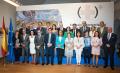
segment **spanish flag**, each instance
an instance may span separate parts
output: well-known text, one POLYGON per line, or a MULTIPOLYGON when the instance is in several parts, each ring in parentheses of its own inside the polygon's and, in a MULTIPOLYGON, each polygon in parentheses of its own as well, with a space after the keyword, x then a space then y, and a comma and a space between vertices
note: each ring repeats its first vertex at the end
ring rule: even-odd
POLYGON ((5 25, 4 18, 3 16, 2 29, 2 45, 1 43, 2 56, 5 57, 8 51, 7 39, 7 35, 5 25))

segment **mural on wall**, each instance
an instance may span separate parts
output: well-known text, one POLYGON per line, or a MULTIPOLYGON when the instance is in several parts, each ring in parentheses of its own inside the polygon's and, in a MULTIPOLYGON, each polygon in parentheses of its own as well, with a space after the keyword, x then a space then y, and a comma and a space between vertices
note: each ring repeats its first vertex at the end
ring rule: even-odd
POLYGON ((17 11, 16 20, 17 27, 21 27, 23 23, 24 24, 25 24, 29 26, 31 24, 36 25, 40 23, 42 23, 41 26, 45 26, 46 24, 46 22, 50 22, 52 24, 50 25, 55 24, 57 25, 58 23, 62 23, 62 19, 60 14, 58 10, 56 9, 51 9, 49 10, 36 10, 22 11, 17 11))
MULTIPOLYGON (((77 24, 79 28, 80 26, 81 28, 82 24, 81 25, 82 21, 86 21, 89 26, 94 25, 96 25, 98 27, 100 21, 104 21, 106 25, 106 26, 110 26, 113 27, 114 21, 114 2, 93 2, 89 3, 74 3, 58 4, 39 5, 27 6, 23 6, 16 8, 17 11, 20 12, 18 11, 23 11, 28 10, 26 11, 35 10, 40 10, 38 9, 42 10, 46 9, 47 10, 52 10, 50 9, 57 10, 61 15, 62 19, 60 18, 58 16, 58 20, 61 19, 62 21, 63 27, 71 26, 71 25, 75 23, 76 24, 77 24)), ((56 17, 52 17, 49 19, 57 17, 55 16, 56 17)), ((49 15, 48 16, 49 18, 49 15)), ((39 16, 38 17, 39 19, 39 16)))

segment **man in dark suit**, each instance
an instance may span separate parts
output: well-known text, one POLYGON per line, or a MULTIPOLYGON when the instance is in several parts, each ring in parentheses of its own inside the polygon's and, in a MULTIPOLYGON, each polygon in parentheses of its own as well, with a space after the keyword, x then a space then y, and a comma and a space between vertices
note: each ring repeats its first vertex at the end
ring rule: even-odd
POLYGON ((42 33, 44 37, 47 32, 47 29, 41 25, 43 25, 42 21, 41 23, 40 21, 38 24, 37 30, 38 28, 42 33))
POLYGON ((24 59, 23 64, 25 62, 29 63, 29 48, 28 50, 29 42, 29 37, 26 33, 26 30, 22 30, 21 43, 22 41, 21 45, 22 43, 22 55, 24 59))
POLYGON ((87 25, 86 22, 87 21, 82 21, 82 25, 83 25, 80 29, 82 38, 84 36, 84 32, 88 31, 89 33, 90 29, 87 25))
MULTIPOLYGON (((97 28, 97 30, 100 34, 100 37, 103 38, 103 35, 107 34, 107 27, 105 25, 104 21, 100 21, 100 25, 99 23, 100 27, 97 28)), ((100 56, 103 60, 105 56, 104 52, 104 49, 102 48, 104 48, 102 44, 100 51, 100 56)))
POLYGON ((47 61, 46 65, 48 65, 50 63, 49 59, 49 57, 51 61, 51 65, 53 65, 54 59, 54 53, 55 43, 56 39, 55 34, 52 33, 52 28, 50 28, 49 27, 48 32, 45 36, 44 40, 46 51, 46 55, 47 61))
POLYGON ((42 60, 41 64, 42 63, 43 66, 44 64, 44 35, 43 35, 41 30, 39 29, 37 29, 37 35, 35 36, 35 40, 36 54, 36 63, 37 65, 40 61, 40 55, 42 59, 42 60))
POLYGON ((80 31, 80 29, 77 29, 77 25, 75 24, 73 24, 73 29, 70 30, 74 33, 74 37, 76 37, 78 31, 79 33, 80 31))
POLYGON ((25 26, 28 24, 23 23, 20 29, 19 30, 20 36, 22 36, 23 30, 26 30, 26 34, 28 34, 29 36, 30 32, 30 26, 25 26))
POLYGON ((117 35, 113 33, 112 32, 112 27, 108 27, 108 33, 104 35, 102 40, 103 42, 104 49, 105 57, 105 64, 104 68, 106 68, 108 65, 108 56, 110 56, 110 65, 112 70, 114 70, 114 57, 115 47, 117 39, 117 35))

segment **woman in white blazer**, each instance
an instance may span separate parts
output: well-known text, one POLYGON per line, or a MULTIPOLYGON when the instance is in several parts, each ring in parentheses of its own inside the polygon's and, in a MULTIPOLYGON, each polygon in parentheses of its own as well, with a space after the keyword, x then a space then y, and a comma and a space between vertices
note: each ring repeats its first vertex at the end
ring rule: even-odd
POLYGON ((92 37, 91 43, 92 49, 92 53, 91 51, 92 55, 92 59, 93 67, 96 66, 97 69, 98 65, 98 58, 100 54, 100 48, 102 44, 102 41, 99 35, 99 32, 97 30, 94 35, 94 37, 92 37), (94 61, 96 59, 95 63, 94 65, 94 61))
POLYGON ((80 32, 77 32, 77 35, 74 39, 74 48, 76 53, 76 57, 77 65, 80 65, 81 60, 81 56, 84 46, 84 38, 82 37, 81 36, 80 32))

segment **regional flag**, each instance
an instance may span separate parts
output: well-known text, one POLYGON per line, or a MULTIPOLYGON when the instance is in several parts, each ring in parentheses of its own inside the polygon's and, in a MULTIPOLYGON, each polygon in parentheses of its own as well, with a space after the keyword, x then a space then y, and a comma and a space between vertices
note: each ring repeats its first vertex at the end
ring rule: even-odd
POLYGON ((2 29, 2 45, 1 43, 2 56, 5 57, 6 56, 8 51, 7 38, 7 34, 5 26, 4 18, 3 16, 2 29))

